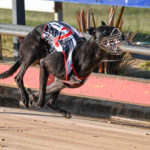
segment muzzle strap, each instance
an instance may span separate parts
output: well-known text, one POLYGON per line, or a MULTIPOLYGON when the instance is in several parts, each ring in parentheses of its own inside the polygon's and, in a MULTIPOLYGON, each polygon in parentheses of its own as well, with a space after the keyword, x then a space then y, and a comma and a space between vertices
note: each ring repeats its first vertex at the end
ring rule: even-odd
POLYGON ((122 53, 122 52, 119 47, 119 46, 122 42, 123 41, 122 34, 118 28, 114 28, 109 36, 107 36, 101 39, 100 43, 100 47, 106 51, 106 52, 111 54, 112 55, 121 55, 122 53))

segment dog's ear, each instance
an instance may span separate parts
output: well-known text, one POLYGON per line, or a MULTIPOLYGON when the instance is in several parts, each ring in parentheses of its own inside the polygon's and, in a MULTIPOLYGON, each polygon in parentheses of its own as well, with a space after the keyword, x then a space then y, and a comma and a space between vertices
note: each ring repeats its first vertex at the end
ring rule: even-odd
POLYGON ((106 26, 106 23, 103 21, 101 21, 102 26, 106 26))
POLYGON ((91 35, 95 35, 96 31, 96 28, 92 27, 88 27, 87 30, 87 32, 91 35))

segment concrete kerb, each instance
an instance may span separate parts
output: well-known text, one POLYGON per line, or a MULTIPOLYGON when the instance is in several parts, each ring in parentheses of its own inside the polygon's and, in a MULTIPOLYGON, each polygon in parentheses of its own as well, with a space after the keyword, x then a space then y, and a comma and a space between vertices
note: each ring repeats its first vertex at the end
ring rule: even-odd
MULTIPOLYGON (((121 103, 117 102, 113 102, 105 100, 87 99, 89 98, 78 97, 62 95, 60 95, 59 98, 58 105, 63 108, 74 114, 81 116, 93 117, 102 118, 111 118, 112 116, 129 118, 130 119, 135 119, 144 121, 150 121, 150 107, 130 104, 121 103)), ((18 90, 19 89, 1 86, 0 87, 0 106, 14 107, 18 107, 19 105, 20 95, 18 91, 18 90)))
POLYGON ((0 106, 14 107, 18 107, 19 105, 19 98, 20 100, 19 96, 20 97, 18 92, 17 89, 8 87, 0 86, 0 106))
POLYGON ((69 96, 61 95, 59 99, 59 105, 63 108, 68 110, 75 114, 81 115, 82 116, 99 117, 103 117, 110 118, 111 116, 115 116, 128 118, 141 120, 145 120, 150 121, 150 107, 137 105, 121 103, 117 102, 113 102, 105 100, 99 100, 83 98, 69 96))

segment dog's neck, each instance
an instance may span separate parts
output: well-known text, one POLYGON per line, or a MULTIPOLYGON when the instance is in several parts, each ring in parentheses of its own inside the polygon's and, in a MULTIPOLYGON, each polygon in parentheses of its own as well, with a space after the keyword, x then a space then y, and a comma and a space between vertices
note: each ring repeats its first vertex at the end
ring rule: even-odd
POLYGON ((83 42, 77 45, 77 46, 73 54, 73 63, 77 73, 79 77, 82 77, 87 76, 92 72, 102 59, 104 56, 103 50, 102 52, 99 46, 95 41, 96 40, 90 39, 89 41, 83 42))

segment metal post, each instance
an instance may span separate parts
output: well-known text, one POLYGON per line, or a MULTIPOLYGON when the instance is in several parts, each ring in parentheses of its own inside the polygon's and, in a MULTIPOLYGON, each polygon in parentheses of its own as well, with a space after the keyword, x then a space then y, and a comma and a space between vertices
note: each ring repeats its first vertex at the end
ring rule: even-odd
MULTIPOLYGON (((25 25, 25 11, 24 0, 12 0, 12 23, 14 24, 25 25)), ((14 37, 13 39, 14 47, 14 59, 16 60, 18 58, 18 54, 19 44, 18 37, 14 37)))
POLYGON ((0 34, 0 60, 2 60, 2 38, 0 34))
POLYGON ((54 6, 55 4, 55 9, 54 12, 55 10, 54 15, 54 20, 59 21, 63 21, 62 7, 62 2, 55 2, 54 6))

